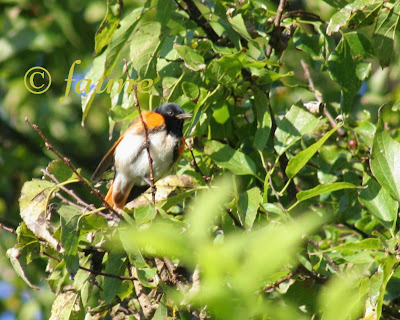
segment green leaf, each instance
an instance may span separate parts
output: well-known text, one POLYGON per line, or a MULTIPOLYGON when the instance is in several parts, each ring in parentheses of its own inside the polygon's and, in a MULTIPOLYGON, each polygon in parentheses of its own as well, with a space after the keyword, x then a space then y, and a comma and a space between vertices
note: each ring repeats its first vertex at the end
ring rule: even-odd
POLYGON ((84 317, 85 313, 80 303, 79 295, 80 294, 72 290, 69 290, 58 294, 52 305, 51 311, 51 315, 50 320, 60 320, 81 319, 84 317))
POLYGON ((339 84, 342 92, 341 103, 341 110, 346 115, 352 111, 354 97, 361 87, 361 81, 358 76, 357 69, 357 63, 353 59, 351 49, 348 41, 343 37, 335 49, 335 51, 328 57, 328 67, 331 78, 339 84))
POLYGON ((343 34, 343 36, 346 40, 350 47, 351 54, 353 58, 360 59, 373 58, 374 56, 374 50, 370 40, 362 33, 355 31, 353 32, 348 32, 343 34))
POLYGON ((154 206, 150 204, 149 205, 143 206, 135 209, 135 214, 134 214, 136 222, 139 225, 151 222, 156 216, 157 214, 157 212, 154 206))
POLYGON ((399 206, 399 203, 391 197, 389 193, 383 188, 371 177, 364 173, 364 179, 363 184, 367 188, 362 189, 359 196, 360 201, 370 212, 386 226, 390 228, 393 224, 386 222, 394 222, 396 219, 399 206))
POLYGON ((385 67, 389 65, 394 52, 394 40, 399 21, 400 7, 400 1, 397 0, 394 4, 387 5, 382 7, 379 13, 378 19, 375 24, 373 35, 375 52, 377 53, 380 62, 381 68, 385 67))
POLYGON ((82 212, 78 208, 68 205, 63 205, 59 208, 58 212, 61 218, 61 241, 65 250, 64 258, 68 272, 73 275, 78 271, 79 267, 78 247, 79 239, 79 230, 78 226, 80 217, 82 216, 82 212))
POLYGON ((392 138, 384 127, 382 116, 382 107, 379 113, 378 125, 374 137, 371 153, 370 167, 374 176, 379 183, 392 197, 398 201, 400 201, 400 168, 399 163, 400 143, 392 138))
POLYGON ((20 249, 19 250, 18 245, 14 247, 9 249, 8 249, 6 254, 7 256, 10 260, 12 266, 13 266, 14 270, 17 274, 29 287, 33 289, 37 290, 41 289, 39 287, 31 283, 31 282, 27 276, 25 270, 27 266, 27 264, 20 260, 22 253, 20 249))
POLYGON ((132 65, 135 69, 140 79, 154 79, 156 76, 156 66, 157 56, 162 43, 166 36, 166 34, 162 32, 162 25, 158 22, 151 21, 141 24, 134 32, 132 35, 133 40, 131 43, 130 50, 130 54, 132 65))
POLYGON ((270 114, 269 109, 269 102, 267 97, 264 93, 259 90, 257 90, 254 97, 254 106, 256 111, 257 121, 257 128, 254 139, 254 145, 259 151, 263 151, 268 140, 271 131, 272 123, 270 114))
POLYGON ((296 194, 296 199, 297 197, 298 201, 303 201, 319 195, 328 192, 333 192, 338 190, 347 189, 352 189, 356 188, 356 186, 350 183, 344 182, 335 182, 335 183, 320 185, 311 189, 303 191, 301 191, 296 194))
POLYGON ((47 171, 55 176, 59 182, 63 182, 68 180, 75 176, 74 175, 70 168, 62 161, 59 159, 57 160, 51 161, 46 168, 46 172, 47 171))
POLYGON ((193 208, 187 215, 186 221, 191 226, 190 231, 190 237, 193 244, 200 243, 211 242, 211 238, 209 235, 209 229, 223 211, 223 205, 231 198, 232 186, 227 176, 225 176, 214 184, 210 189, 202 192, 197 198, 193 204, 193 208))
POLYGON ((238 58, 236 54, 232 55, 226 55, 219 59, 214 59, 207 67, 205 71, 205 76, 210 79, 215 81, 215 82, 223 84, 227 86, 231 86, 234 85, 235 81, 241 73, 242 65, 238 58))
POLYGON ((252 41, 253 40, 251 36, 248 32, 243 18, 241 14, 238 14, 231 19, 229 19, 230 24, 232 25, 233 29, 246 39, 250 41, 252 41))
POLYGON ((95 50, 93 54, 95 56, 99 54, 103 49, 110 41, 115 31, 119 25, 120 18, 122 7, 122 0, 107 0, 107 8, 106 15, 96 33, 95 38, 95 50))
POLYGON ((106 52, 106 56, 104 73, 104 77, 109 77, 113 68, 115 64, 118 59, 120 53, 123 48, 129 40, 134 29, 142 16, 144 10, 142 8, 138 8, 134 10, 120 22, 120 26, 115 32, 107 48, 106 52))
MULTIPOLYGON (((118 276, 119 275, 124 275, 127 263, 126 255, 118 252, 109 252, 108 257, 106 264, 105 272, 111 274, 118 276)), ((122 280, 116 278, 108 277, 104 277, 104 284, 103 288, 104 292, 104 297, 107 304, 110 304, 114 298, 118 293, 121 286, 122 280)))
POLYGON ((22 188, 21 195, 19 199, 20 213, 22 219, 30 230, 39 238, 47 241, 49 245, 58 251, 64 251, 64 250, 55 238, 51 234, 48 229, 46 215, 49 199, 56 188, 55 183, 44 180, 34 179, 31 181, 25 182, 22 188))
POLYGON ((315 143, 306 149, 300 152, 290 159, 288 164, 286 168, 286 174, 289 178, 293 178, 305 165, 321 147, 326 141, 340 126, 336 126, 327 133, 319 140, 315 143))
POLYGON ((238 208, 241 215, 242 219, 245 228, 250 230, 253 226, 253 224, 257 215, 261 199, 260 197, 261 193, 259 187, 255 187, 240 194, 238 201, 238 208))
POLYGON ((186 67, 190 70, 195 71, 204 71, 206 67, 204 63, 204 58, 194 50, 187 46, 183 45, 179 45, 175 44, 174 48, 177 52, 180 58, 184 60, 184 63, 186 67))
POLYGON ((198 99, 200 95, 200 90, 198 86, 194 83, 185 81, 185 82, 182 83, 182 88, 185 95, 191 99, 194 100, 198 99))
MULTIPOLYGON (((91 81, 91 85, 96 86, 99 80, 104 78, 105 67, 106 51, 104 51, 101 55, 97 56, 93 61, 91 69, 86 74, 84 78, 91 81)), ((96 88, 91 88, 90 92, 86 92, 81 96, 82 110, 82 127, 84 123, 94 99, 96 92, 96 88)), ((83 90, 83 86, 86 85, 89 87, 89 84, 86 83, 86 81, 82 81, 80 90, 83 90)))
POLYGON ((322 291, 319 296, 319 307, 321 310, 323 315, 322 319, 326 320, 349 319, 357 319, 361 313, 362 307, 362 300, 357 287, 358 275, 347 274, 343 275, 338 275, 333 277, 322 289, 322 291))
POLYGON ((366 6, 373 4, 375 2, 379 2, 381 1, 371 0, 355 0, 355 1, 347 5, 343 8, 335 13, 331 18, 327 29, 327 34, 330 35, 335 32, 339 31, 339 29, 346 25, 350 19, 351 15, 355 12, 359 10, 363 10, 366 6))
POLYGON ((320 56, 323 44, 323 37, 319 34, 313 34, 307 33, 303 28, 299 27, 295 31, 293 39, 293 43, 297 49, 301 50, 308 54, 312 59, 318 59, 320 56))
POLYGON ((319 119, 314 115, 306 110, 303 106, 301 102, 294 104, 282 120, 278 123, 277 128, 275 132, 274 143, 274 147, 279 156, 280 155, 283 154, 291 145, 300 139, 303 135, 307 134, 311 134, 315 129, 319 123, 319 119))
POLYGON ((354 243, 346 243, 342 245, 333 247, 326 250, 324 251, 329 251, 333 252, 338 251, 358 251, 367 250, 371 251, 374 250, 382 250, 382 242, 380 239, 376 238, 370 238, 368 239, 364 239, 354 243))
POLYGON ((256 176, 257 171, 256 166, 252 159, 240 151, 234 149, 227 145, 217 141, 207 141, 205 147, 205 152, 211 156, 211 158, 215 163, 223 168, 228 170, 235 174, 240 175, 252 175, 256 176))
POLYGON ((366 303, 365 308, 365 315, 364 319, 380 319, 381 314, 387 285, 395 270, 394 265, 398 262, 394 255, 387 255, 383 263, 379 265, 378 269, 374 275, 370 278, 370 282, 367 299, 365 299, 366 303))

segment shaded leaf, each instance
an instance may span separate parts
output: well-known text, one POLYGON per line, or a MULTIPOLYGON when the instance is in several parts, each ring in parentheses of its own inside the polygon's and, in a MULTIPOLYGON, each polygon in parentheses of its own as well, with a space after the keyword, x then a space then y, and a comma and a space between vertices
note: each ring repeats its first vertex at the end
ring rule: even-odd
POLYGON ((385 67, 389 65, 390 62, 393 55, 394 47, 394 40, 399 21, 400 7, 400 1, 396 1, 393 5, 387 6, 383 6, 379 13, 378 19, 376 21, 373 35, 375 51, 378 55, 381 67, 385 67))
MULTIPOLYGON (((108 257, 106 265, 105 272, 111 274, 118 276, 119 275, 124 275, 126 267, 127 262, 126 255, 116 252, 109 252, 108 257)), ((121 286, 122 280, 116 278, 110 277, 104 277, 104 285, 103 287, 105 300, 107 304, 110 304, 114 298, 118 293, 121 286)))
POLYGON ((263 151, 269 137, 272 125, 272 122, 269 110, 269 102, 267 96, 259 90, 257 90, 254 99, 254 104, 256 112, 257 120, 257 128, 254 139, 254 145, 259 151, 263 151))
POLYGON ((241 214, 242 220, 246 229, 252 229, 257 214, 261 199, 260 197, 261 193, 259 188, 255 187, 240 194, 238 201, 238 205, 239 213, 241 214))

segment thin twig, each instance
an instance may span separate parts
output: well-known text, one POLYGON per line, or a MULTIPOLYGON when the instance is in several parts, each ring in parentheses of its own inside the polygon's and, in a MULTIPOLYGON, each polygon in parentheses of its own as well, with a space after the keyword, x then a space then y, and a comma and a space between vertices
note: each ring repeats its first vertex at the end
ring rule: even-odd
POLYGON ((101 193, 96 189, 91 186, 90 185, 75 168, 71 163, 70 159, 61 155, 51 144, 48 140, 44 135, 36 124, 32 124, 28 119, 28 117, 25 117, 25 122, 29 124, 39 135, 44 141, 45 143, 46 148, 50 150, 59 158, 72 170, 79 180, 81 182, 94 194, 100 199, 101 199, 103 205, 109 210, 115 214, 120 217, 121 215, 112 208, 105 200, 105 199, 101 193))
POLYGON ((274 283, 269 285, 264 286, 264 287, 262 290, 262 292, 267 292, 272 290, 276 288, 282 283, 290 279, 296 274, 299 272, 296 270, 292 272, 291 272, 286 276, 279 279, 274 283))
MULTIPOLYGON (((137 278, 135 277, 127 277, 113 274, 107 273, 102 272, 87 268, 80 266, 79 265, 79 269, 86 271, 92 274, 98 276, 96 275, 103 276, 113 278, 121 280, 126 280, 130 281, 137 280, 137 278)), ((51 255, 43 251, 40 253, 56 261, 61 262, 62 260, 51 255)), ((148 279, 149 282, 151 282, 151 279, 148 279)))
MULTIPOLYGON (((325 104, 323 102, 322 96, 316 89, 313 81, 309 71, 309 67, 305 61, 301 59, 301 64, 304 71, 305 76, 308 81, 310 89, 312 90, 318 102, 323 105, 323 112, 326 117, 328 120, 332 128, 336 127, 337 125, 336 121, 334 119, 330 113, 327 109, 325 104)), ((340 127, 337 131, 340 136, 343 136, 346 132, 341 128, 340 127)))
POLYGON ((192 164, 196 172, 199 173, 204 181, 204 182, 208 184, 211 179, 211 177, 209 177, 203 174, 201 170, 198 165, 194 155, 192 146, 191 146, 185 141, 187 147, 191 154, 192 158, 193 159, 192 164))
POLYGON ((0 228, 1 228, 11 233, 16 234, 16 230, 14 228, 3 225, 5 224, 0 223, 0 228))
POLYGON ((229 216, 230 216, 233 221, 235 225, 235 226, 239 227, 239 228, 244 230, 245 228, 240 222, 233 214, 231 210, 232 209, 227 209, 227 212, 229 216))
POLYGON ((316 249, 321 251, 323 256, 327 261, 328 263, 332 268, 335 272, 340 273, 341 273, 341 271, 334 261, 324 252, 322 252, 322 250, 317 242, 312 239, 313 238, 308 237, 308 242, 310 242, 316 249))
POLYGON ((60 189, 69 195, 76 201, 78 205, 80 205, 85 208, 89 208, 90 210, 94 210, 96 209, 94 205, 93 204, 89 204, 87 203, 74 193, 75 192, 71 190, 62 185, 60 185, 60 183, 56 177, 52 174, 50 174, 47 170, 43 169, 41 169, 41 172, 52 180, 57 184, 60 189))
POLYGON ((62 195, 58 192, 56 192, 55 195, 56 196, 64 203, 68 204, 80 210, 84 211, 85 209, 84 207, 80 206, 73 202, 69 200, 62 195))
MULTIPOLYGON (((154 175, 153 166, 153 160, 150 153, 150 143, 148 129, 147 125, 144 120, 142 114, 137 92, 137 87, 135 83, 132 84, 134 93, 135 101, 135 105, 139 113, 139 115, 142 125, 144 129, 145 141, 145 147, 147 152, 149 164, 150 176, 150 183, 151 189, 153 206, 154 205, 156 204, 156 199, 155 197, 156 191, 154 175)), ((125 64, 125 68, 124 70, 127 75, 128 78, 131 79, 128 69, 127 61, 128 60, 124 59, 123 60, 125 64)))
MULTIPOLYGON (((274 22, 274 29, 276 29, 280 28, 280 25, 282 17, 284 7, 286 3, 286 0, 280 0, 275 17, 274 22)), ((272 52, 272 46, 269 44, 266 51, 266 56, 269 58, 272 52)))

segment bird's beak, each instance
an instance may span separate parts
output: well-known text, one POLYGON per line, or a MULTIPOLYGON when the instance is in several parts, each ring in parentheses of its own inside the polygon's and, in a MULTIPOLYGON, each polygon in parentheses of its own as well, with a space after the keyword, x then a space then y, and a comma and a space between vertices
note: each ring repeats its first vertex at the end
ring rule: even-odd
POLYGON ((176 116, 177 119, 184 120, 192 118, 193 115, 192 114, 184 113, 185 114, 180 114, 176 116))

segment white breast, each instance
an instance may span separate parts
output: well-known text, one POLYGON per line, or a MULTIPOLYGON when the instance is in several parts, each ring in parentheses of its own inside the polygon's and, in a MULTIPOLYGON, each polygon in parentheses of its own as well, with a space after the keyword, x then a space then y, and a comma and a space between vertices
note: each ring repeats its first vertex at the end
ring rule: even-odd
MULTIPOLYGON (((149 162, 146 148, 144 148, 144 137, 133 134, 127 134, 118 145, 115 151, 115 162, 116 170, 118 175, 123 175, 126 180, 130 180, 136 186, 149 184, 149 174, 150 176, 149 162), (144 172, 145 174, 146 180, 142 179, 144 172)), ((153 162, 153 169, 155 181, 163 176, 170 167, 173 159, 173 156, 176 140, 164 131, 149 134, 150 146, 150 152, 153 162)))

